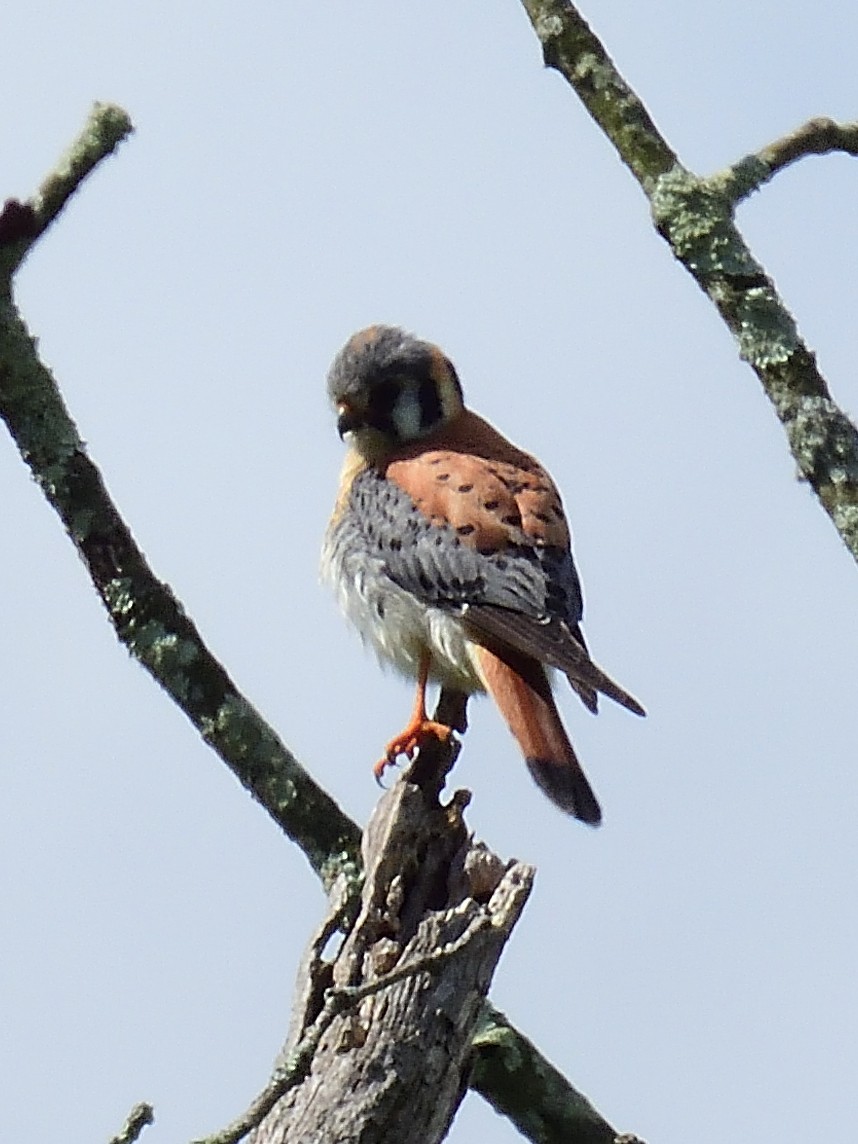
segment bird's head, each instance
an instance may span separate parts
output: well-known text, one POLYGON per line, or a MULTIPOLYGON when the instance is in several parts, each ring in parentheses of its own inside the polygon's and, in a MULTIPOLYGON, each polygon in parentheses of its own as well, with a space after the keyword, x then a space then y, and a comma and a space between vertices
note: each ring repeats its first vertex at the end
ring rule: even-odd
POLYGON ((452 362, 435 345, 419 340, 397 327, 375 325, 353 335, 334 359, 328 375, 328 393, 337 413, 337 426, 340 436, 371 462, 379 461, 410 442, 427 437, 456 418, 464 410, 461 386, 452 362))

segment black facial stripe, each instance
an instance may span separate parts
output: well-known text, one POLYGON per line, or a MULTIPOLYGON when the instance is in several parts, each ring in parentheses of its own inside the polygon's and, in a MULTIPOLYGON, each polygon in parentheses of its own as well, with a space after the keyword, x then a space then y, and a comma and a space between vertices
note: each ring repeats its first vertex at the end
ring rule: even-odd
MULTIPOLYGON (((394 420, 392 415, 404 390, 411 390, 419 412, 419 431, 423 433, 439 425, 443 420, 444 410, 436 374, 436 363, 426 356, 407 362, 392 362, 374 370, 368 381, 368 399, 362 419, 365 424, 392 438, 396 438, 401 428, 394 420)), ((453 372, 452 380, 458 389, 458 380, 453 372)))
POLYGON ((418 399, 420 410, 420 430, 425 430, 437 424, 442 420, 443 408, 437 385, 431 374, 427 374, 420 378, 418 385, 418 399))
POLYGON ((365 418, 367 425, 391 437, 395 436, 395 427, 392 417, 392 413, 401 387, 399 381, 394 378, 389 378, 377 382, 372 388, 365 418))

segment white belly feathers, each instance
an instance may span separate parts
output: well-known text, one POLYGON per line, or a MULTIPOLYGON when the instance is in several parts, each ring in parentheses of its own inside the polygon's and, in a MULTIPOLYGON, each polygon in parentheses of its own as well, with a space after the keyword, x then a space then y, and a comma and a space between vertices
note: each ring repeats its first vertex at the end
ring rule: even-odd
POLYGON ((370 643, 383 663, 388 663, 410 679, 416 678, 422 653, 427 647, 432 653, 430 676, 439 682, 470 694, 484 689, 471 652, 471 645, 457 617, 424 603, 392 581, 385 572, 383 560, 350 542, 354 535, 341 519, 330 528, 325 538, 321 564, 322 577, 334 588, 341 609, 358 630, 365 642, 370 643))

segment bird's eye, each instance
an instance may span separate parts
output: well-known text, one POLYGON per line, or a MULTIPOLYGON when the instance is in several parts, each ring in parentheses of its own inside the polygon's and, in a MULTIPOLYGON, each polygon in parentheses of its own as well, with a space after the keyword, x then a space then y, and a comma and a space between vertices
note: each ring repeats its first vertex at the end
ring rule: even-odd
POLYGON ((396 427, 394 421, 393 412, 400 390, 400 384, 396 379, 386 378, 376 382, 371 389, 364 416, 364 421, 366 425, 389 437, 396 437, 396 427))
POLYGON ((390 413, 401 391, 402 383, 399 379, 388 378, 377 383, 372 389, 371 404, 372 409, 384 413, 390 413))

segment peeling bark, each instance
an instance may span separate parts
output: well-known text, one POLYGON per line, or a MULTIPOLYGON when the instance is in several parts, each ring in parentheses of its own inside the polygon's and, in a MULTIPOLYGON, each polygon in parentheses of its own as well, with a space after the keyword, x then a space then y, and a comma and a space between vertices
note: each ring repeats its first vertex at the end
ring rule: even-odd
POLYGON ((516 861, 505 863, 469 837, 462 815, 469 797, 461 791, 443 806, 432 791, 403 779, 381 800, 363 839, 366 877, 357 920, 330 961, 321 947, 335 924, 331 917, 324 922, 299 971, 299 993, 293 1027, 274 1076, 292 1074, 304 1040, 329 1001, 341 999, 318 1041, 302 1077, 278 1102, 253 1135, 254 1144, 294 1144, 311 1141, 393 1144, 418 1140, 425 1144, 443 1139, 467 1087, 472 1039, 497 961, 530 892, 534 870, 516 861))

